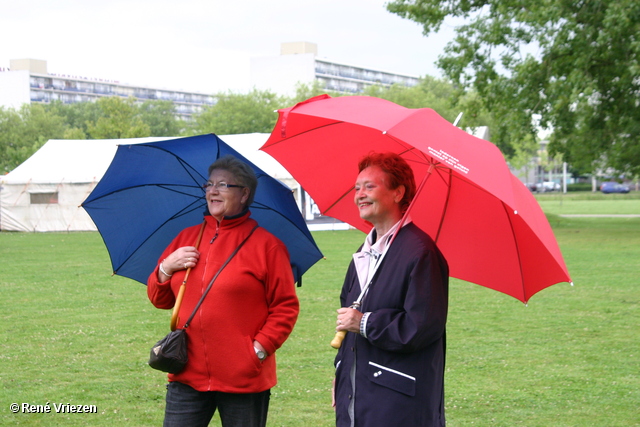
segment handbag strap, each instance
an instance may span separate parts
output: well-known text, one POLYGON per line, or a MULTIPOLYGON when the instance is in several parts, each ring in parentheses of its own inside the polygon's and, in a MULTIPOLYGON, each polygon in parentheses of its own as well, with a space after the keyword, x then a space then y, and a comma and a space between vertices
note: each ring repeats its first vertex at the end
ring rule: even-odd
POLYGON ((256 225, 250 232, 247 236, 238 246, 220 268, 208 285, 197 304, 192 313, 185 324, 184 323, 183 329, 187 329, 191 321, 192 320, 207 294, 211 288, 214 282, 220 273, 237 253, 253 233, 260 225, 256 225))

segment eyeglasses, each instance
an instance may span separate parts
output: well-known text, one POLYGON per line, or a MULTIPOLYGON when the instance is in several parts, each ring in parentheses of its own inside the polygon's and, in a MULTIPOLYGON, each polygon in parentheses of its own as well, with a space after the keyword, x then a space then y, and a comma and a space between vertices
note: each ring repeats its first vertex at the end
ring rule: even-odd
POLYGON ((218 190, 220 192, 225 192, 229 191, 229 188, 245 188, 242 185, 228 184, 224 182, 213 183, 209 181, 208 181, 202 185, 202 188, 206 191, 210 190, 214 188, 218 190))

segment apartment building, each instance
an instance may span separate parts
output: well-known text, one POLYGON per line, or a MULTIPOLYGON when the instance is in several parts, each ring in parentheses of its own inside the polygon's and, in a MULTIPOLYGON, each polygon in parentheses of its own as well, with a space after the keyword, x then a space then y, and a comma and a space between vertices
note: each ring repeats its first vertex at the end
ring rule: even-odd
POLYGON ((145 87, 121 83, 117 81, 69 75, 47 73, 47 61, 34 59, 19 59, 10 61, 10 69, 0 69, 0 106, 18 108, 23 104, 34 103, 49 103, 56 101, 67 103, 90 102, 102 97, 119 96, 125 98, 133 97, 141 102, 149 100, 164 100, 174 102, 177 114, 184 119, 189 120, 193 114, 200 111, 203 107, 215 105, 215 98, 210 94, 145 87))
MULTIPOLYGON (((50 103, 56 100, 65 103, 91 102, 101 97, 118 96, 126 98, 133 97, 140 102, 148 100, 166 100, 175 103, 177 113, 181 118, 189 120, 193 114, 217 102, 212 94, 155 88, 121 83, 117 81, 72 75, 48 73, 46 61, 35 59, 16 59, 10 61, 10 69, 0 68, 0 106, 14 108, 30 103, 50 103)), ((317 80, 325 90, 346 94, 360 94, 367 86, 380 85, 387 87, 396 84, 410 87, 419 84, 419 77, 389 72, 327 60, 318 57, 317 44, 307 42, 281 43, 281 54, 277 56, 251 58, 251 86, 261 90, 270 90, 283 95, 292 96, 298 83, 312 83, 317 80)))
POLYGON ((373 85, 381 85, 386 87, 396 84, 411 87, 419 83, 419 77, 389 72, 360 66, 331 61, 326 59, 319 58, 317 44, 306 42, 281 43, 281 52, 279 56, 259 57, 251 58, 251 85, 262 90, 270 90, 280 94, 290 96, 294 94, 297 83, 309 84, 318 81, 324 89, 346 94, 356 94, 361 92, 367 87, 373 85))

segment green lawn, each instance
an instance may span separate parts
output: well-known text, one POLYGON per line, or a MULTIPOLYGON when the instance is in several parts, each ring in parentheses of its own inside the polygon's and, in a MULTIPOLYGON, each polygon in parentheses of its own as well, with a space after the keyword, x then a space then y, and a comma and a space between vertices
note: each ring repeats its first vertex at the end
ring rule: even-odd
POLYGON ((557 193, 548 193, 535 195, 540 205, 547 214, 565 215, 576 214, 597 214, 601 215, 622 214, 635 214, 640 215, 640 192, 633 192, 626 194, 605 194, 598 192, 594 193, 590 192, 572 192, 564 194, 559 192, 557 193))
MULTIPOLYGON (((540 202, 547 213, 576 286, 557 284, 535 295, 526 306, 510 297, 482 287, 452 279, 451 285, 446 377, 447 426, 640 426, 640 332, 640 290, 637 277, 640 270, 640 218, 564 218, 556 215, 567 213, 640 213, 637 199, 616 198, 588 200, 576 196, 540 195, 540 202)), ((0 425, 83 426, 159 426, 163 416, 165 375, 146 366, 150 346, 168 331, 170 313, 151 307, 143 285, 111 274, 108 256, 98 233, 60 233, 32 234, 0 232, 0 320, 0 425), (55 413, 53 404, 96 405, 96 414, 55 413), (11 414, 10 404, 52 405, 52 413, 11 414)), ((278 352, 279 384, 273 390, 268 426, 331 426, 330 388, 334 351, 330 346, 341 281, 352 252, 364 238, 358 231, 313 233, 326 256, 304 276, 304 286, 298 289, 302 311, 293 335, 278 352)))

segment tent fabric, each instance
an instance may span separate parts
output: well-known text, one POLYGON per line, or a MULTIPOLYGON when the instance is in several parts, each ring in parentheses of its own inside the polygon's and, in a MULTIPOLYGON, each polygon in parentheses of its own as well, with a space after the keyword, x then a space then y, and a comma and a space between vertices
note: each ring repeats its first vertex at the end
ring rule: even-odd
MULTIPOLYGON (((28 159, 8 174, 0 177, 0 231, 44 232, 55 231, 93 231, 97 229, 90 217, 80 206, 105 173, 115 154, 118 144, 131 144, 173 139, 166 137, 149 137, 145 138, 98 140, 50 140, 28 159)), ((280 164, 267 154, 258 150, 268 138, 269 134, 249 134, 218 136, 227 144, 275 178, 280 180, 291 187, 296 185, 291 176, 280 164)))

